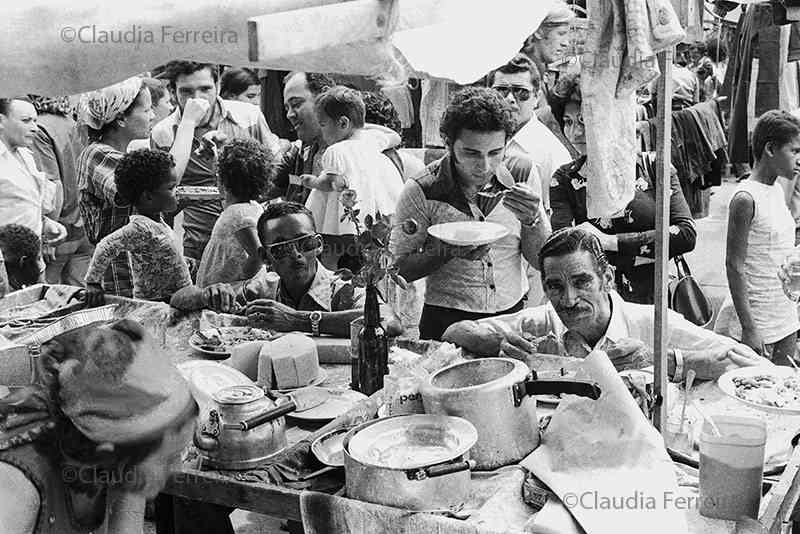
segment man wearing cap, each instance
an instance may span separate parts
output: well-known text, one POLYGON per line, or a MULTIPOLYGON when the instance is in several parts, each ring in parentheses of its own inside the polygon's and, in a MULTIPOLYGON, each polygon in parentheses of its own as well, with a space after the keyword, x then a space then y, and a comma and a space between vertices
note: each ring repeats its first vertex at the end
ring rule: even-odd
POLYGON ((0 524, 5 532, 22 533, 85 534, 92 531, 142 532, 145 500, 153 497, 163 488, 169 471, 191 439, 198 410, 187 383, 138 323, 127 319, 108 325, 91 325, 62 333, 42 346, 41 371, 33 384, 0 400, 0 480, 0 524))

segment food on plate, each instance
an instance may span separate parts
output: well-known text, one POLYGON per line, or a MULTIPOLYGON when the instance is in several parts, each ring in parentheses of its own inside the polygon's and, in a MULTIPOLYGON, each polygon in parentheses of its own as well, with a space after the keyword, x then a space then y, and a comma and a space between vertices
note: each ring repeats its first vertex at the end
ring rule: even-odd
POLYGON ((262 368, 265 359, 269 359, 274 379, 273 387, 277 389, 285 389, 302 387, 308 385, 317 378, 320 371, 317 348, 314 340, 307 336, 295 333, 289 333, 265 345, 262 349, 259 358, 259 382, 267 380, 263 373, 267 373, 266 368, 262 368))
POLYGON ((480 356, 484 356, 495 357, 499 355, 501 346, 504 338, 501 334, 493 330, 490 326, 473 321, 468 320, 458 322, 453 324, 447 328, 442 336, 442 341, 454 343, 470 353, 480 356))
POLYGON ((762 374, 750 376, 737 376, 732 379, 735 389, 736 396, 746 401, 766 406, 779 408, 800 409, 800 375, 795 373, 784 377, 768 374, 762 374))

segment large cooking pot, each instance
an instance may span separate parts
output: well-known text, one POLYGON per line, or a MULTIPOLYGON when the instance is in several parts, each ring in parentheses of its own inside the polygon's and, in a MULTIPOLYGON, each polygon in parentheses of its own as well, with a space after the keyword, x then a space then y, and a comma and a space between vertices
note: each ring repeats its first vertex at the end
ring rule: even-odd
POLYGON ((576 380, 538 380, 536 374, 524 362, 506 358, 483 358, 454 364, 444 368, 433 374, 421 388, 425 412, 432 414, 444 414, 462 417, 472 423, 478 429, 478 439, 470 454, 478 470, 490 470, 521 460, 536 448, 540 440, 535 398, 530 397, 536 395, 568 393, 598 399, 600 394, 600 388, 594 383, 576 380))
POLYGON ((470 469, 474 465, 469 458, 469 451, 478 438, 475 426, 462 418, 438 415, 414 414, 396 416, 370 421, 351 430, 344 439, 343 448, 347 496, 354 499, 412 510, 457 509, 465 503, 470 491, 470 469))

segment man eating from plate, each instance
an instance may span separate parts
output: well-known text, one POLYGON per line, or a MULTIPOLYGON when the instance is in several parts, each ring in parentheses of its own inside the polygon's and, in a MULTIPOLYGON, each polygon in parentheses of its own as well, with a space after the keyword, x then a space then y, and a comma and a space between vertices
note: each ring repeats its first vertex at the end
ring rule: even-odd
MULTIPOLYGON (((613 290, 614 275, 597 238, 584 230, 573 228, 565 228, 552 234, 541 248, 539 266, 548 303, 544 305, 525 309, 519 312, 480 321, 481 325, 503 335, 499 349, 506 355, 522 359, 536 352, 557 353, 566 356, 582 358, 595 349, 605 350, 618 370, 643 368, 652 364, 654 306, 626 302, 613 290)), ((695 325, 671 310, 667 322, 667 373, 674 382, 682 382, 688 369, 693 369, 698 379, 713 380, 729 370, 740 367, 770 364, 750 348, 731 339, 695 325)), ((455 327, 445 338, 458 344, 469 346, 455 327)))
MULTIPOLYGON (((364 289, 357 288, 335 276, 333 272, 325 268, 318 258, 323 249, 322 237, 317 233, 311 213, 304 205, 291 202, 279 202, 268 205, 258 222, 257 229, 261 245, 260 252, 263 260, 280 278, 276 290, 266 279, 266 271, 262 270, 250 280, 246 282, 242 293, 247 299, 246 313, 250 322, 253 326, 282 331, 297 331, 308 332, 316 336, 323 334, 346 338, 350 338, 350 322, 364 314, 364 289)), ((385 327, 388 335, 399 335, 401 328, 397 320, 390 320, 385 327)), ((383 309, 383 318, 389 318, 388 309, 383 309)))
POLYGON ((395 226, 390 239, 390 249, 396 258, 400 273, 408 282, 427 277, 426 295, 420 323, 420 338, 438 340, 449 325, 462 320, 472 320, 521 310, 528 287, 526 272, 527 263, 535 264, 540 246, 550 232, 550 225, 541 203, 539 180, 530 180, 532 162, 523 156, 504 159, 506 143, 516 129, 510 106, 495 90, 479 87, 469 87, 458 92, 446 109, 440 127, 440 132, 447 147, 447 155, 429 165, 425 174, 407 182, 398 204, 394 219, 400 221, 415 220, 420 230, 410 236, 395 226), (489 244, 460 246, 437 239, 428 230, 435 225, 453 222, 485 222, 497 223, 508 232, 505 236, 489 244))

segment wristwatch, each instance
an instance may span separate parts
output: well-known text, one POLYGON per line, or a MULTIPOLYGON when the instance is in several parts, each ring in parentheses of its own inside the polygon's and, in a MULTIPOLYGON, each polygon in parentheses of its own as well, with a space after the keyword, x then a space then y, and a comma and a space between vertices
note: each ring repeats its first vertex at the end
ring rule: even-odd
POLYGON ((309 314, 309 319, 311 327, 311 331, 313 336, 320 336, 320 324, 322 317, 322 312, 318 311, 314 311, 309 314))

